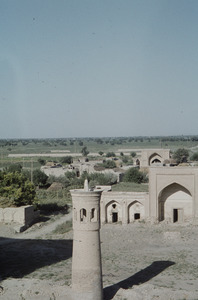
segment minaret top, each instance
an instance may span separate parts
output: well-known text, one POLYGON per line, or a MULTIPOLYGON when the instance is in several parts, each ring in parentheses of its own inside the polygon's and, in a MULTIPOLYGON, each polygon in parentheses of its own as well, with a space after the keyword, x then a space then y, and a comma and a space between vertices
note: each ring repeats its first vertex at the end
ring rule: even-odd
POLYGON ((87 192, 89 191, 88 181, 89 180, 85 179, 84 184, 84 191, 87 192))

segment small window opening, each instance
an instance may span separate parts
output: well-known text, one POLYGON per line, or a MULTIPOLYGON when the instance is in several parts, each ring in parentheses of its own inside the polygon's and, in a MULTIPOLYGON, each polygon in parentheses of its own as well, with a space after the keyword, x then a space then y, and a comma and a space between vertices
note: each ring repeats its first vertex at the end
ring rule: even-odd
POLYGON ((117 212, 113 212, 112 215, 112 222, 114 223, 118 221, 118 213, 117 212))
POLYGON ((116 208, 116 204, 114 204, 111 206, 115 209, 116 208))
POLYGON ((97 212, 95 208, 92 208, 91 211, 90 218, 91 222, 96 222, 97 220, 97 212))
POLYGON ((86 209, 84 209, 84 208, 80 210, 80 221, 83 222, 87 219, 86 218, 87 214, 86 209))
POLYGON ((134 220, 136 220, 140 219, 140 213, 135 213, 134 216, 134 220))
POLYGON ((173 209, 173 223, 178 222, 178 209, 173 209))
POLYGON ((74 218, 75 222, 77 219, 77 212, 76 208, 73 209, 74 218))

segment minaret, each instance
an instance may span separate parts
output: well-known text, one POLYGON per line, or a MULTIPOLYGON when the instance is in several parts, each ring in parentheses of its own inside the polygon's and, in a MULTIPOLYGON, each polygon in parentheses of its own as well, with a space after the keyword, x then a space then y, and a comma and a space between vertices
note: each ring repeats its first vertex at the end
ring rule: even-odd
POLYGON ((71 190, 73 209, 73 244, 72 267, 72 300, 103 300, 102 274, 101 259, 100 234, 99 232, 100 228, 100 201, 101 191, 89 191, 87 179, 85 180, 84 189, 71 190))

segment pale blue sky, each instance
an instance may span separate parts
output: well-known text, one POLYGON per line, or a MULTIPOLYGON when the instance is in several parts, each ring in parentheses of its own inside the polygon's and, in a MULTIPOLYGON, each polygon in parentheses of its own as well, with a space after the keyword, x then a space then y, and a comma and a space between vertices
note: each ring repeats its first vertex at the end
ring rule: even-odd
POLYGON ((153 135, 198 135, 198 0, 52 0, 0 0, 0 138, 88 137, 153 135))

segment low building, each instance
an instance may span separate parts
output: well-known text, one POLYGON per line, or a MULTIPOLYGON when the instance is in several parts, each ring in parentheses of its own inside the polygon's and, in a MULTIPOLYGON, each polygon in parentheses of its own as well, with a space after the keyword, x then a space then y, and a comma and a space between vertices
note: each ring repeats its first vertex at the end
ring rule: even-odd
POLYGON ((113 223, 120 222, 123 224, 127 224, 138 220, 139 221, 146 220, 144 221, 159 222, 164 221, 173 223, 192 222, 196 222, 198 219, 198 168, 186 167, 149 167, 149 193, 141 192, 112 192, 110 191, 102 193, 101 202, 101 223, 113 223))

